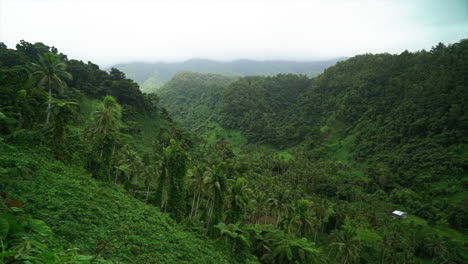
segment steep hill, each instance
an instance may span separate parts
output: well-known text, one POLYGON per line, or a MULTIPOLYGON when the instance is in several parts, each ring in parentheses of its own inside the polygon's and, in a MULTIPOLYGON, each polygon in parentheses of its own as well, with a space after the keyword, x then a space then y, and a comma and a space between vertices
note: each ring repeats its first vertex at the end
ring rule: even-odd
POLYGON ((143 92, 153 92, 162 85, 173 77, 177 72, 188 72, 211 73, 221 74, 231 76, 268 75, 273 75, 281 73, 291 73, 304 74, 310 76, 315 76, 319 74, 328 67, 345 58, 334 59, 321 61, 307 61, 303 62, 289 61, 266 61, 238 60, 230 62, 225 62, 202 59, 194 59, 178 63, 132 63, 118 64, 113 66, 126 74, 130 78, 139 83, 143 92))
POLYGON ((78 247, 85 255, 99 255, 113 263, 235 263, 234 257, 230 255, 230 251, 204 236, 175 223, 167 214, 161 213, 158 209, 135 198, 121 187, 113 184, 96 181, 83 169, 67 166, 44 153, 48 150, 34 147, 21 146, 21 150, 0 142, 0 162, 2 169, 0 188, 10 199, 21 201, 26 211, 33 214, 35 218, 45 221, 60 239, 61 243, 78 247))

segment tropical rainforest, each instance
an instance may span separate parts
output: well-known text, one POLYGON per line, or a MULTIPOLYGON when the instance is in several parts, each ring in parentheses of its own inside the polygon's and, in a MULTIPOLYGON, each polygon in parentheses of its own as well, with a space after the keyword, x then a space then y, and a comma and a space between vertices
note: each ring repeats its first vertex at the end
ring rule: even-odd
POLYGON ((307 264, 312 263, 468 263, 468 253, 468 39, 447 45, 440 43, 429 50, 396 54, 364 54, 338 62, 317 76, 292 73, 246 76, 232 74, 179 72, 152 93, 143 93, 137 83, 115 68, 104 71, 94 63, 70 59, 53 46, 22 41, 13 49, 0 42, 0 263, 277 263, 307 264))

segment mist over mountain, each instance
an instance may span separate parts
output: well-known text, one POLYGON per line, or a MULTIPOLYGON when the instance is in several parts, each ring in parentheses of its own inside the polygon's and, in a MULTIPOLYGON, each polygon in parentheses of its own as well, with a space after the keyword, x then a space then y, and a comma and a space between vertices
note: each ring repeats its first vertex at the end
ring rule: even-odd
POLYGON ((281 73, 289 73, 304 74, 310 77, 314 77, 321 73, 327 68, 347 58, 343 57, 326 60, 308 61, 296 61, 280 60, 258 61, 245 59, 226 62, 206 59, 193 59, 182 62, 171 63, 161 62, 150 63, 144 62, 124 63, 111 66, 120 70, 125 73, 127 77, 133 79, 139 84, 142 91, 149 93, 153 92, 173 77, 176 73, 181 72, 214 73, 232 76, 269 75, 275 75, 281 73))

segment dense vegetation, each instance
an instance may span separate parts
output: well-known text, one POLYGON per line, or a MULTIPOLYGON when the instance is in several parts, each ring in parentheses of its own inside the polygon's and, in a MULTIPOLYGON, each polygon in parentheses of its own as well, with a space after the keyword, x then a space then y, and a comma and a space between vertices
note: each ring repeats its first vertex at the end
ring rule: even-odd
POLYGON ((203 126, 213 118, 216 118, 216 107, 219 100, 222 100, 224 91, 226 87, 237 79, 236 77, 229 77, 221 75, 211 74, 202 74, 187 72, 183 72, 175 75, 173 79, 169 81, 167 85, 163 86, 160 90, 158 94, 165 108, 170 110, 172 116, 176 117, 179 123, 186 128, 196 129, 203 126))
POLYGON ((466 228, 467 162, 467 82, 468 40, 447 46, 440 44, 428 52, 356 56, 329 68, 316 78, 292 74, 268 76, 228 77, 214 74, 180 73, 161 88, 161 104, 157 95, 141 93, 137 85, 118 70, 102 71, 95 64, 71 60, 44 44, 21 42, 14 51, 0 44, 0 189, 2 196, 0 217, 1 261, 9 264, 28 260, 32 263, 310 263, 464 263, 468 261, 466 228), (407 212, 409 218, 403 219, 390 215, 395 208, 407 212), (172 117, 187 130, 178 127, 172 117), (199 138, 188 130, 204 136, 199 138))
POLYGON ((137 85, 118 70, 113 69, 108 73, 99 69, 97 65, 69 59, 55 49, 40 43, 33 44, 22 41, 14 50, 0 44, 0 189, 2 197, 0 201, 0 263, 232 263, 236 261, 227 248, 176 223, 153 206, 144 203, 154 199, 152 190, 160 170, 158 158, 171 139, 179 140, 183 138, 183 134, 158 106, 158 97, 142 94, 137 85))
MULTIPOLYGON (((243 148, 247 154, 261 144, 271 145, 278 149, 288 148, 295 155, 291 161, 271 160, 273 167, 269 173, 278 176, 263 178, 256 176, 248 179, 253 185, 266 180, 270 184, 262 184, 254 192, 265 191, 271 198, 275 183, 281 185, 278 196, 289 189, 297 198, 317 196, 342 206, 346 216, 360 218, 365 214, 385 214, 396 208, 407 211, 414 217, 421 217, 420 221, 427 221, 439 231, 451 228, 465 234, 467 218, 466 204, 467 190, 466 180, 468 116, 465 102, 468 96, 467 77, 468 44, 466 40, 446 47, 441 43, 429 51, 410 53, 406 51, 398 55, 382 54, 375 55, 369 54, 354 57, 329 68, 316 78, 290 74, 271 77, 244 77, 220 88, 215 93, 207 93, 205 88, 191 87, 190 94, 197 88, 199 94, 191 97, 199 100, 186 105, 180 100, 186 93, 178 88, 178 75, 160 89, 162 105, 166 106, 174 118, 197 132, 221 126, 216 139, 221 142, 246 142, 241 140, 231 140, 232 131, 238 131, 251 143, 243 148), (196 111, 198 116, 186 124, 186 116, 179 114, 194 112, 192 106, 199 104, 212 106, 204 112, 196 111), (177 111, 170 111, 175 104, 177 111)), ((379 232, 379 223, 366 227, 379 232)), ((360 222, 369 223, 371 217, 367 216, 360 222)), ((198 79, 211 77, 194 74, 198 79)))
POLYGON ((280 73, 290 73, 305 74, 311 77, 320 74, 326 68, 334 64, 343 58, 333 59, 333 60, 301 62, 291 61, 262 61, 240 60, 229 62, 224 62, 201 59, 194 59, 178 63, 134 63, 118 64, 113 66, 126 74, 126 75, 140 84, 142 91, 149 93, 155 91, 164 84, 172 79, 178 72, 191 72, 220 74, 228 76, 272 75, 280 73))

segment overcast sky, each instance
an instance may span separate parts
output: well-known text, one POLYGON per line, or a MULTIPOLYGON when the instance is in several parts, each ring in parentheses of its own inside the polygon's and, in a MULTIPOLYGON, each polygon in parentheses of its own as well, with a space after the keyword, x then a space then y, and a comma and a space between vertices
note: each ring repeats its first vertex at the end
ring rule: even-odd
POLYGON ((439 42, 452 43, 468 37, 468 0, 367 0, 329 0, 325 1, 305 0, 199 0, 76 0, 0 0, 0 41, 12 48, 22 39, 31 42, 40 42, 56 47, 71 58, 94 62, 103 66, 121 62, 138 61, 180 61, 192 58, 204 58, 220 60, 228 60, 244 58, 260 60, 277 59, 302 60, 322 59, 343 56, 352 56, 357 54, 386 52, 398 53, 407 49, 411 51, 430 48, 439 42))

